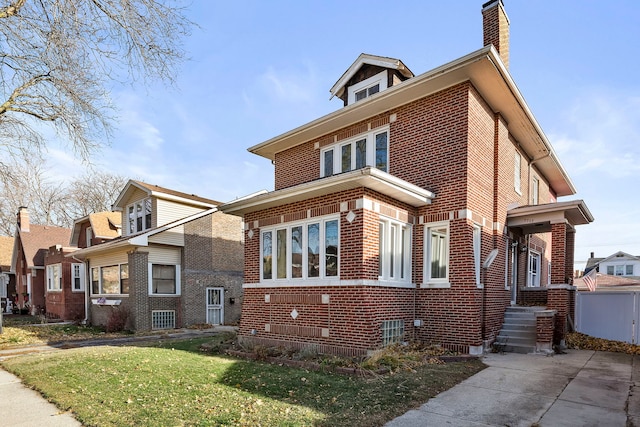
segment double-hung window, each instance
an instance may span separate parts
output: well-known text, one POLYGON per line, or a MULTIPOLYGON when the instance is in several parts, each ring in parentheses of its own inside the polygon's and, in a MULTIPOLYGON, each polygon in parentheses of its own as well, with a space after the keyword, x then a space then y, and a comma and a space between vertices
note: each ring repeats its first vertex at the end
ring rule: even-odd
POLYGON ((60 291, 62 288, 62 273, 61 264, 54 264, 48 265, 46 270, 47 276, 47 291, 60 291))
POLYGON ((404 281, 409 282, 411 278, 411 226, 385 218, 380 220, 379 225, 379 280, 385 280, 404 281))
POLYGON ((304 222, 286 225, 262 230, 261 235, 261 280, 303 279, 316 278, 337 278, 339 269, 339 220, 333 216, 304 222))
POLYGON ((426 225, 425 238, 425 277, 424 281, 429 285, 434 285, 449 286, 449 225, 446 221, 442 223, 434 223, 426 225))
POLYGON ((521 192, 521 164, 522 158, 519 152, 516 151, 514 157, 514 187, 515 191, 519 194, 523 194, 521 192))
POLYGON ((132 234, 146 230, 151 228, 152 218, 152 202, 150 198, 146 198, 127 206, 127 210, 128 230, 129 234, 132 234))
POLYGON ((97 295, 114 295, 129 294, 129 277, 128 264, 116 264, 116 265, 97 267, 93 267, 91 270, 91 293, 97 295))
POLYGON ((386 172, 388 171, 389 131, 386 129, 379 129, 344 142, 324 148, 321 153, 321 177, 327 177, 336 174, 364 168, 367 166, 372 166, 386 172))
POLYGON ((75 263, 71 265, 72 281, 72 291, 84 291, 85 286, 84 285, 85 278, 84 277, 84 264, 79 263, 75 263))
POLYGON ((150 295, 180 295, 180 265, 149 264, 149 265, 150 291, 149 289, 150 295))
POLYGON ((539 180, 537 177, 533 177, 532 181, 531 196, 531 204, 534 205, 538 205, 539 203, 539 180))

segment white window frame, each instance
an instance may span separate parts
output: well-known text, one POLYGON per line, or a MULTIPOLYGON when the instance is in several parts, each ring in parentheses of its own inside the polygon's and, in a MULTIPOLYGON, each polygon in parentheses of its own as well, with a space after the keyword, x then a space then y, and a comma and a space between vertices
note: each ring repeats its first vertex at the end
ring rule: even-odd
POLYGON ((320 177, 326 177, 345 172, 342 167, 342 148, 348 145, 351 149, 351 165, 348 171, 356 170, 356 145, 358 141, 366 140, 366 148, 365 161, 363 167, 377 167, 376 162, 376 137, 381 134, 386 134, 386 162, 385 169, 379 169, 388 172, 389 170, 389 149, 390 139, 389 126, 384 126, 341 142, 322 148, 320 154, 320 177), (331 156, 333 163, 333 170, 330 175, 325 172, 325 153, 332 152, 331 156))
POLYGON ((531 204, 534 205, 538 205, 539 203, 539 180, 535 175, 532 179, 532 189, 531 187, 532 197, 531 204))
POLYGON ((72 292, 84 292, 85 288, 85 265, 82 263, 71 263, 71 288, 72 292), (76 288, 76 278, 80 278, 79 279, 80 288, 76 288))
POLYGON ((425 223, 424 248, 424 269, 423 286, 425 287, 438 288, 449 288, 450 286, 449 278, 450 270, 450 225, 449 221, 445 221, 441 222, 425 223), (444 242, 445 244, 444 252, 446 268, 446 273, 444 278, 431 278, 432 231, 437 229, 441 229, 445 229, 446 234, 444 242))
POLYGON ((86 248, 92 246, 93 233, 92 228, 93 227, 87 227, 85 231, 86 248))
POLYGON ((522 195, 521 190, 521 175, 522 157, 520 153, 516 150, 514 158, 514 188, 516 192, 520 195, 522 195))
MULTIPOLYGON (((383 70, 383 71, 354 85, 348 87, 348 98, 347 105, 350 105, 356 102, 356 93, 358 93, 365 89, 369 89, 379 84, 379 89, 376 93, 381 92, 388 88, 388 75, 387 70, 383 70)), ((370 95, 374 95, 367 92, 367 95, 359 101, 366 100, 370 95)))
POLYGON ((411 283, 411 277, 412 241, 411 243, 412 229, 411 224, 404 223, 385 217, 381 217, 379 223, 380 236, 379 237, 379 281, 394 281, 406 283, 411 283))
POLYGON ((168 296, 173 297, 181 295, 181 268, 180 264, 169 264, 154 262, 150 262, 148 265, 148 288, 149 296, 168 296), (168 294, 164 293, 155 293, 153 290, 153 265, 173 266, 175 268, 174 272, 175 276, 175 286, 176 292, 168 294))
POLYGON ((46 271, 47 292, 58 292, 62 291, 62 264, 58 263, 59 264, 52 264, 46 266, 46 271))
POLYGON ((475 282, 477 287, 481 289, 483 285, 481 281, 481 237, 482 231, 481 226, 477 224, 473 224, 473 248, 474 262, 475 282))
POLYGON ((550 285, 551 283, 551 268, 552 266, 551 261, 548 261, 547 281, 547 285, 550 285))
POLYGON ((260 230, 260 282, 269 283, 287 281, 324 280, 338 280, 340 276, 340 217, 336 215, 311 218, 303 221, 292 222, 271 227, 265 227, 260 230), (337 274, 329 277, 326 273, 326 224, 332 221, 337 221, 338 226, 337 259, 337 274), (308 258, 308 226, 312 224, 319 224, 319 255, 319 273, 317 277, 309 277, 308 258), (302 250, 302 277, 292 277, 292 249, 291 245, 292 233, 292 229, 298 227, 302 227, 302 240, 301 244, 302 250), (277 234, 278 230, 285 230, 286 240, 285 256, 286 258, 286 274, 282 277, 278 278, 277 254, 277 234), (271 278, 264 278, 264 243, 263 234, 271 232, 271 278))
POLYGON ((541 271, 541 264, 542 258, 540 252, 530 250, 528 255, 527 272, 527 287, 540 287, 541 271), (537 269, 535 272, 532 268, 532 260, 534 259, 538 260, 536 262, 537 269))
POLYGON ((153 207, 151 198, 146 198, 127 205, 126 210, 126 225, 127 235, 135 234, 152 228, 153 214, 153 207), (149 209, 148 213, 149 217, 149 224, 147 225, 146 217, 147 215, 147 208, 149 209), (142 220, 138 228, 138 219, 142 220))
MULTIPOLYGON (((90 295, 109 296, 117 296, 130 295, 127 293, 122 293, 122 280, 123 282, 122 273, 122 266, 127 265, 128 267, 128 263, 121 263, 117 264, 113 264, 96 266, 91 266, 90 271, 89 283, 90 287, 90 295), (103 293, 102 276, 102 268, 118 267, 118 279, 120 287, 120 293, 103 293), (93 284, 93 273, 94 269, 98 271, 98 293, 94 293, 93 284)), ((131 274, 128 272, 127 281, 131 274)))

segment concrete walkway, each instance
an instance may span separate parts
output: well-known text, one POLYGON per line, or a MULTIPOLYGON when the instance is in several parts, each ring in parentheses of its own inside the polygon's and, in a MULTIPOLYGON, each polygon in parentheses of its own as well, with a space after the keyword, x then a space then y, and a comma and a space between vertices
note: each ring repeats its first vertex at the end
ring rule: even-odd
POLYGON ((640 391, 636 394, 636 388, 640 389, 640 363, 634 363, 634 356, 625 354, 579 350, 566 350, 566 354, 560 354, 548 357, 542 355, 504 354, 489 354, 482 359, 489 367, 452 388, 431 399, 419 408, 389 422, 385 427, 460 426, 520 426, 524 427, 541 426, 566 427, 587 426, 640 426, 640 391))

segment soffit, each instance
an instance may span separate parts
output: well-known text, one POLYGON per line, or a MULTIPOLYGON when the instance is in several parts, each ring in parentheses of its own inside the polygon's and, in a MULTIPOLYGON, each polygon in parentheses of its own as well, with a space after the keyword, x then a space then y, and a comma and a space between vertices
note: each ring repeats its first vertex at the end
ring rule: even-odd
POLYGON ((522 229, 523 234, 531 234, 550 231, 552 224, 557 223, 564 222, 572 226, 589 224, 595 220, 583 200, 569 201, 537 205, 522 206, 512 209, 507 212, 507 226, 509 227, 522 229))
POLYGON ((356 188, 368 188, 413 206, 417 207, 428 205, 435 196, 433 193, 374 168, 368 167, 362 169, 333 176, 291 187, 228 203, 220 206, 220 210, 228 214, 240 215, 273 207, 305 200, 329 194, 356 188))

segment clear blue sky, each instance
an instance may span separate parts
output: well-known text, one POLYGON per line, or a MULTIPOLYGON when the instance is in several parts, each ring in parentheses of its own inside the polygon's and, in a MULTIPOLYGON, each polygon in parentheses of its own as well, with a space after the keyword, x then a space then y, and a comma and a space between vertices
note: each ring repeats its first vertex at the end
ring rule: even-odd
MULTIPOLYGON (((247 148, 342 107, 341 100, 329 100, 329 89, 361 52, 399 58, 417 75, 482 47, 481 0, 425 0, 390 3, 386 1, 194 1, 189 8, 189 17, 200 25, 186 43, 191 60, 183 66, 176 89, 159 86, 148 88, 115 87, 113 97, 121 113, 112 145, 97 156, 96 162, 105 170, 225 202, 261 189, 273 190, 273 169, 269 161, 246 152, 247 148)), ((505 0, 505 7, 511 22, 510 72, 577 187, 577 195, 562 200, 584 198, 597 221, 577 229, 576 268, 594 251, 597 256, 607 256, 619 250, 640 256, 640 3, 636 0, 617 1, 567 0, 505 0)), ((61 150, 52 149, 49 154, 57 166, 51 173, 57 177, 78 173, 78 165, 61 150)))

